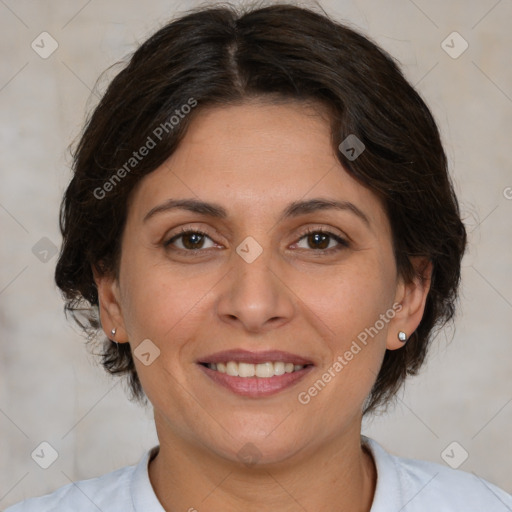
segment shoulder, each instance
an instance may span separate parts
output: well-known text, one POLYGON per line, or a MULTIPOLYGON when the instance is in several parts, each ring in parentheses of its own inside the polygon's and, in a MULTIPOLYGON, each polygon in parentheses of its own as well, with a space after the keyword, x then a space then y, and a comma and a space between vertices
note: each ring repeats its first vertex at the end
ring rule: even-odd
POLYGON ((104 512, 115 510, 123 510, 123 512, 129 512, 133 510, 130 493, 130 485, 136 466, 128 466, 99 477, 83 480, 66 485, 49 494, 40 497, 27 499, 8 508, 4 512, 59 512, 63 511, 86 512, 100 510, 104 512))
MULTIPOLYGON (((512 512, 512 496, 488 481, 472 473, 446 467, 441 464, 419 460, 407 459, 397 457, 396 461, 402 482, 405 488, 423 495, 418 495, 418 500, 427 500, 432 503, 451 505, 454 510, 471 510, 512 512)), ((410 497, 412 501, 416 496, 411 494, 410 497)))
POLYGON ((441 509, 445 512, 458 512, 462 510, 466 512, 512 512, 512 495, 474 474, 432 462, 399 457, 388 453, 374 440, 365 438, 374 458, 377 468, 377 487, 371 512, 383 512, 389 510, 389 497, 392 496, 396 506, 404 512, 421 512, 441 509))

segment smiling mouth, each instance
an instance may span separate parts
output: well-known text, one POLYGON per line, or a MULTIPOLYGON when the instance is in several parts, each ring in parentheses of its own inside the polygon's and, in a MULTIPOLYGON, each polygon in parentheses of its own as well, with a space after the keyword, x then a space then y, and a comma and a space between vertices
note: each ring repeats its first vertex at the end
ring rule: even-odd
POLYGON ((243 377, 245 378, 256 377, 264 379, 300 371, 307 367, 312 366, 311 364, 302 365, 290 363, 285 363, 280 361, 272 362, 272 361, 256 364, 232 361, 211 363, 200 363, 204 366, 214 371, 234 377, 243 377))
POLYGON ((200 362, 199 366, 207 377, 215 383, 237 395, 250 398, 264 398, 279 393, 296 385, 306 377, 315 366, 311 364, 296 364, 292 362, 270 361, 259 363, 250 363, 230 360, 225 363, 218 361, 214 363, 200 362))

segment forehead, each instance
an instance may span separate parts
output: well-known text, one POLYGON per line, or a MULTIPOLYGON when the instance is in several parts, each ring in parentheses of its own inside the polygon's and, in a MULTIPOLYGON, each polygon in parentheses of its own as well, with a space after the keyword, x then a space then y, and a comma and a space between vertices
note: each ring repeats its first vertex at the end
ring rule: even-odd
POLYGON ((262 215, 280 210, 291 202, 320 196, 333 199, 349 201, 361 207, 374 222, 383 222, 383 208, 378 197, 348 174, 339 161, 331 142, 330 123, 321 106, 296 103, 272 104, 256 102, 250 104, 209 108, 197 113, 178 148, 164 164, 143 178, 134 193, 130 215, 140 219, 153 207, 170 198, 194 198, 221 204, 239 216, 262 215))

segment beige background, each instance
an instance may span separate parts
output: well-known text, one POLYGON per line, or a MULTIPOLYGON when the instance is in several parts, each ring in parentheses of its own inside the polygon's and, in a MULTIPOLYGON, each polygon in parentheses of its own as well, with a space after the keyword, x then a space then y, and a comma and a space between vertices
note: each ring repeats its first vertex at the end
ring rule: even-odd
MULTIPOLYGON (((89 2, 56 0, 45 2, 2 0, 0 4, 0 35, 3 56, 0 62, 0 103, 2 115, 0 143, 0 220, 1 246, 0 287, 0 509, 26 497, 45 493, 69 482, 98 475, 137 461, 145 450, 157 443, 150 413, 128 402, 119 381, 108 378, 83 347, 83 338, 64 317, 61 299, 52 281, 56 256, 43 263, 33 252, 34 245, 46 236, 56 247, 60 245, 57 218, 59 201, 70 176, 68 146, 78 134, 86 113, 98 99, 90 91, 101 72, 129 52, 177 12, 198 3, 164 0, 89 2), (50 469, 41 469, 30 456, 41 441, 48 441, 60 455, 50 469), (48 59, 42 59, 30 46, 42 31, 48 31, 60 46, 48 59)), ((395 454, 445 463, 440 453, 455 440, 470 454, 460 468, 483 477, 512 493, 512 377, 512 222, 512 180, 509 151, 512 128, 512 31, 512 1, 387 0, 321 1, 326 11, 362 30, 401 61, 406 74, 427 101, 440 125, 470 236, 470 249, 464 260, 461 309, 454 329, 441 334, 421 375, 410 380, 393 411, 366 424, 363 430, 395 454), (470 46, 457 60, 446 54, 440 43, 453 31, 458 31, 470 46)), ((455 456, 460 458, 461 448, 456 447, 455 456)))

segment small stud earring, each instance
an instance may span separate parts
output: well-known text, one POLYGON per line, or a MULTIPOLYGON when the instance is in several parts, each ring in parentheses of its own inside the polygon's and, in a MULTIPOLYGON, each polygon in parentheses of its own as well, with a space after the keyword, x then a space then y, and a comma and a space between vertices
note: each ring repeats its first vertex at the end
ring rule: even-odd
POLYGON ((111 331, 112 336, 115 336, 116 332, 116 328, 113 328, 111 331))
POLYGON ((401 331, 399 331, 398 334, 398 338, 401 342, 405 343, 407 340, 407 336, 405 332, 401 331))

